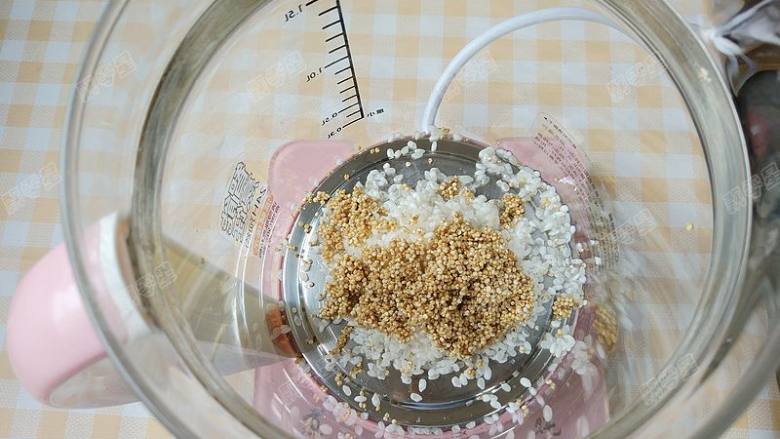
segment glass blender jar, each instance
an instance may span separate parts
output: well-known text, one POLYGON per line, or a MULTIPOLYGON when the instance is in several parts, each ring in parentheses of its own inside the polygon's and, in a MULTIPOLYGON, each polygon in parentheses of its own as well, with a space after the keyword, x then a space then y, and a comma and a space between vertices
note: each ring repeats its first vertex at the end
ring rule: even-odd
POLYGON ((65 157, 63 209, 67 245, 44 258, 23 281, 11 308, 8 346, 16 372, 36 397, 57 406, 92 407, 141 400, 174 434, 184 437, 371 437, 438 436, 517 437, 662 437, 673 433, 707 437, 726 428, 772 374, 778 362, 780 329, 776 328, 774 189, 777 168, 746 147, 739 119, 722 74, 694 33, 666 3, 643 1, 339 1, 126 1, 109 5, 88 52, 71 109, 65 157), (326 361, 345 326, 320 324, 316 300, 327 278, 306 225, 317 228, 318 206, 303 203, 308 193, 352 187, 372 170, 391 164, 417 180, 434 166, 447 170, 473 169, 487 146, 508 150, 560 193, 578 230, 571 244, 586 266, 585 302, 568 321, 574 348, 560 358, 540 348, 546 335, 557 331, 548 315, 529 336, 531 349, 494 366, 482 383, 453 387, 449 375, 429 382, 422 401, 412 396, 423 387, 392 374, 385 382, 326 361), (426 153, 412 160, 393 156, 411 141, 426 153), (744 337, 751 327, 764 327, 768 336, 759 342, 744 337))

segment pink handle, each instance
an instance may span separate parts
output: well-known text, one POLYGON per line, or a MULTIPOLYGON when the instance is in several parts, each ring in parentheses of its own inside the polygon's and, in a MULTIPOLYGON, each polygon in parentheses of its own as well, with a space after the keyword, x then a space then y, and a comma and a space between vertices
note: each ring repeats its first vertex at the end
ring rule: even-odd
MULTIPOLYGON (((73 275, 64 244, 61 244, 37 262, 19 283, 11 304, 7 326, 7 347, 13 370, 25 388, 37 399, 49 405, 63 407, 95 407, 129 402, 135 399, 113 369, 85 311, 79 291, 73 275)), ((112 215, 86 231, 86 268, 97 273, 105 272, 100 259, 101 234, 110 234, 112 241, 116 241, 116 215, 112 215)))

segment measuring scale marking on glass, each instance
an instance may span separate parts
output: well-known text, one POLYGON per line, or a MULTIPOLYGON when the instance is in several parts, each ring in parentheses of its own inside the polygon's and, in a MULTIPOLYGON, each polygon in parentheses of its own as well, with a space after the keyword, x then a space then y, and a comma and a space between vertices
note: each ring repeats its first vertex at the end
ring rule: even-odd
MULTIPOLYGON (((283 214, 274 226, 274 237, 283 239, 264 246, 282 252, 281 261, 272 256, 264 256, 263 286, 273 292, 274 278, 281 277, 284 329, 272 329, 274 338, 289 347, 288 331, 316 380, 308 380, 298 365, 272 371, 272 365, 257 370, 256 405, 276 404, 263 387, 274 382, 291 380, 291 387, 277 395, 288 409, 299 404, 309 405, 323 389, 338 398, 327 397, 322 404, 331 411, 325 416, 321 407, 309 407, 314 425, 338 424, 339 413, 349 425, 371 421, 360 429, 379 423, 414 427, 419 432, 433 432, 445 427, 494 429, 503 422, 516 422, 532 413, 537 423, 527 422, 533 429, 560 433, 550 413, 588 412, 585 408, 604 396, 592 391, 577 403, 554 392, 557 385, 572 387, 565 381, 572 372, 545 349, 514 353, 500 362, 491 361, 467 381, 462 378, 465 370, 434 372, 426 368, 410 380, 391 367, 384 380, 367 375, 358 356, 340 363, 331 357, 347 324, 340 319, 326 321, 319 319, 328 272, 317 237, 322 225, 324 203, 309 202, 286 220, 283 214), (461 382, 456 388, 451 382, 460 377, 461 382), (275 273, 281 262, 280 275, 275 273)), ((490 146, 432 126, 448 84, 479 49, 506 33, 540 22, 569 18, 606 23, 603 17, 586 10, 560 9, 518 18, 482 36, 460 53, 437 85, 420 130, 412 138, 400 136, 350 157, 351 149, 331 142, 294 142, 281 147, 270 161, 269 190, 277 204, 293 206, 308 194, 321 192, 333 195, 341 189, 352 191, 357 183, 364 187, 369 172, 386 171, 388 165, 397 171, 396 182, 413 186, 434 168, 449 176, 474 175, 481 151, 490 146), (316 188, 289 183, 276 168, 321 181, 316 188), (340 162, 335 169, 329 163, 340 162)), ((603 213, 582 157, 563 128, 547 114, 538 120, 539 132, 536 139, 502 141, 495 146, 516 156, 511 159, 513 173, 526 166, 554 185, 568 206, 578 231, 568 244, 571 255, 588 256, 591 276, 599 271, 602 263, 616 257, 607 240, 596 249, 591 237, 608 235, 609 218, 603 213)), ((285 22, 294 21, 307 7, 328 22, 322 26, 330 61, 306 77, 307 83, 328 74, 334 80, 343 107, 323 119, 322 127, 338 126, 328 133, 328 139, 337 136, 353 124, 384 111, 364 112, 340 1, 313 0, 285 14, 285 22)), ((536 348, 547 331, 553 334, 560 325, 570 326, 580 340, 592 330, 595 308, 585 306, 551 328, 553 297, 548 297, 535 314, 525 341, 536 348)), ((501 179, 495 176, 474 194, 497 200, 506 192, 497 182, 501 179)), ((530 216, 543 202, 538 194, 527 199, 530 216)), ((606 421, 606 414, 590 409, 591 425, 606 421)), ((568 388, 569 395, 575 395, 583 389, 568 388)), ((584 349, 596 349, 596 342, 584 349)), ((550 287, 548 278, 542 288, 550 287)))
MULTIPOLYGON (((359 82, 355 70, 354 62, 340 1, 312 0, 305 3, 301 3, 284 14, 284 23, 289 26, 304 24, 299 22, 305 10, 307 15, 316 14, 323 23, 321 27, 325 60, 322 66, 310 71, 305 71, 306 83, 314 81, 327 81, 328 86, 334 94, 327 104, 330 108, 325 111, 322 120, 322 127, 329 130, 326 137, 330 139, 339 134, 348 127, 362 120, 383 114, 385 108, 366 109, 360 92, 359 82)), ((295 56, 297 62, 300 55, 300 53, 295 56)), ((298 73, 297 69, 293 68, 294 73, 298 73)))

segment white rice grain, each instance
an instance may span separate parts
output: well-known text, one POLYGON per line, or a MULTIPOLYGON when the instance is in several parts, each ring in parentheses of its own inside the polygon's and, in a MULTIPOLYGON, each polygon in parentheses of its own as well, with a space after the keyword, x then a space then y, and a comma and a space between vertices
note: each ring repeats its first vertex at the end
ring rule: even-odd
POLYGON ((543 417, 546 422, 550 422, 552 419, 553 414, 552 409, 549 405, 545 405, 543 409, 543 417))

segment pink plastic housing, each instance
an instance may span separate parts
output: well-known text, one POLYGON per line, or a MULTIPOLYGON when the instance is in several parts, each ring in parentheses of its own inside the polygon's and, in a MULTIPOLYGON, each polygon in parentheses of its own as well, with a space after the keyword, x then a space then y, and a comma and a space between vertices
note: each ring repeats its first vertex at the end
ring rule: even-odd
MULTIPOLYGON (((316 434, 318 425, 326 424, 336 432, 349 433, 353 435, 373 437, 377 434, 378 424, 350 415, 349 410, 339 407, 307 370, 307 366, 300 366, 291 359, 281 363, 257 368, 255 372, 255 396, 254 403, 256 410, 286 430, 304 436, 316 434), (306 421, 316 419, 316 423, 306 421)), ((527 437, 532 432, 540 437, 549 434, 566 439, 586 436, 609 419, 605 384, 601 374, 580 378, 572 375, 571 368, 561 368, 549 374, 554 386, 544 385, 539 387, 539 395, 545 395, 546 403, 554 410, 556 423, 545 422, 540 407, 534 407, 521 424, 514 426, 514 437, 527 437)), ((337 163, 347 160, 352 155, 352 148, 347 145, 324 142, 298 142, 286 145, 272 160, 269 186, 274 198, 299 200, 330 172, 337 163), (283 176, 285 170, 299 166, 305 167, 307 180, 299 180, 292 189, 283 178, 275 179, 274 176, 283 176)), ((576 192, 582 189, 566 179, 566 174, 556 167, 549 166, 550 161, 531 139, 506 139, 498 142, 498 146, 509 150, 524 163, 541 172, 544 179, 555 185, 564 200, 581 200, 583 195, 576 192)), ((504 430, 491 431, 492 426, 479 422, 476 427, 455 435, 447 432, 446 436, 468 437, 472 435, 491 437, 504 430)), ((589 314, 584 312, 574 332, 582 339, 591 323, 589 314)), ((289 212, 284 221, 278 224, 278 240, 287 233, 294 218, 293 212, 289 212)), ((504 414, 499 421, 507 428, 513 425, 512 415, 504 414)), ((281 289, 277 279, 276 285, 264 284, 268 291, 281 289)), ((588 230, 587 216, 577 220, 586 222, 582 229, 588 230)), ((586 236, 578 236, 577 240, 587 240, 586 236)), ((384 437, 395 437, 387 432, 384 437)))
MULTIPOLYGON (((20 282, 11 305, 8 326, 7 344, 13 369, 26 389, 37 399, 51 405, 74 407, 94 407, 127 402, 133 398, 116 375, 107 382, 103 375, 101 386, 78 376, 106 359, 106 354, 85 311, 68 259, 64 245, 60 245, 38 262, 20 282), (91 389, 69 399, 53 400, 52 397, 63 384, 76 381, 91 389)), ((367 420, 353 419, 326 400, 328 396, 306 370, 291 359, 255 369, 255 407, 259 413, 291 432, 306 433, 305 419, 316 414, 319 422, 344 427, 352 433, 375 433, 378 425, 367 420)), ((349 158, 354 149, 350 143, 323 141, 297 141, 281 147, 272 158, 268 184, 270 192, 281 208, 269 248, 276 246, 287 234, 295 217, 294 206, 341 162, 349 158), (291 182, 288 175, 297 175, 302 177, 291 182)), ((572 380, 567 373, 554 381, 557 386, 567 386, 566 391, 551 392, 548 403, 563 421, 551 428, 563 438, 579 437, 605 422, 608 415, 604 383, 601 375, 593 378, 585 393, 580 380, 572 380)), ((107 300, 111 288, 127 288, 121 274, 119 227, 116 215, 111 215, 86 232, 86 269, 99 273, 116 272, 115 279, 98 279, 96 287, 99 300, 107 300), (106 270, 106 266, 114 264, 113 270, 106 270)), ((544 179, 555 184, 564 199, 575 196, 576 186, 567 187, 559 170, 542 168, 548 161, 529 139, 509 139, 499 142, 499 146, 509 149, 525 163, 541 171, 544 179)), ((531 419, 514 429, 521 437, 539 429, 539 413, 530 413, 537 421, 536 425, 531 419)), ((280 286, 274 276, 263 276, 263 290, 279 297, 280 286)), ((464 434, 491 435, 489 425, 481 424, 464 434)), ((279 259, 266 258, 264 271, 280 266, 279 259)), ((501 423, 512 423, 511 416, 503 415, 501 423)))

